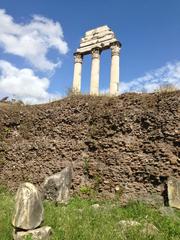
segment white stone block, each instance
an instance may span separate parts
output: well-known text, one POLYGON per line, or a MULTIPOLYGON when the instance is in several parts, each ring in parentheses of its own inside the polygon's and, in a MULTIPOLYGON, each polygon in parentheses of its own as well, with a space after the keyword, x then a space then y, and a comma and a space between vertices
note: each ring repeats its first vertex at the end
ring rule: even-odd
POLYGON ((83 47, 98 43, 113 39, 114 37, 114 35, 110 34, 108 35, 107 35, 103 37, 99 38, 95 38, 95 39, 84 42, 80 44, 80 47, 83 47))
POLYGON ((13 233, 13 239, 16 240, 24 240, 31 238, 33 240, 49 240, 52 234, 52 230, 51 227, 47 226, 45 226, 32 230, 27 231, 23 231, 17 230, 19 231, 14 230, 13 233))
POLYGON ((111 38, 113 39, 109 40, 99 43, 93 44, 89 46, 85 47, 81 47, 76 50, 78 52, 84 54, 88 54, 90 53, 92 49, 97 47, 103 49, 110 47, 110 43, 111 44, 118 41, 117 40, 116 38, 115 38, 111 38))
POLYGON ((29 230, 39 227, 43 220, 43 215, 44 211, 40 193, 36 187, 33 184, 29 183, 24 183, 22 184, 21 184, 17 191, 15 199, 15 209, 12 220, 12 225, 16 228, 27 230, 29 230))
POLYGON ((85 36, 88 36, 94 34, 98 32, 101 32, 106 30, 110 30, 110 28, 106 25, 93 29, 90 30, 85 33, 85 36))

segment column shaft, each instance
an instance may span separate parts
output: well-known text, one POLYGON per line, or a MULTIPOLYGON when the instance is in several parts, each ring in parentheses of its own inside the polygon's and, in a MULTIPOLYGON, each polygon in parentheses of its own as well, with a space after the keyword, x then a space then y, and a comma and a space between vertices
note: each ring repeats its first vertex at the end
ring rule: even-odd
POLYGON ((120 47, 119 43, 116 43, 111 46, 112 53, 111 62, 111 68, 110 85, 110 95, 118 95, 119 89, 119 70, 120 56, 119 58, 120 52, 120 47))
POLYGON ((92 58, 91 75, 90 90, 90 94, 93 95, 98 95, 99 93, 99 80, 100 64, 100 51, 97 47, 97 49, 93 49, 92 52, 92 58))
POLYGON ((73 85, 73 92, 75 93, 79 93, 81 90, 81 80, 82 66, 82 62, 83 56, 81 54, 77 53, 75 53, 74 56, 74 70, 73 85))

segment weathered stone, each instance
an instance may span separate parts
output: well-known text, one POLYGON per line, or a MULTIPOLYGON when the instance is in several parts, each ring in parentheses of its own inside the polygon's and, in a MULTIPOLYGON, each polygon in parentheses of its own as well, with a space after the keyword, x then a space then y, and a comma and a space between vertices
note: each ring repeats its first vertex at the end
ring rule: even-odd
POLYGON ((47 226, 44 226, 33 230, 25 231, 21 231, 13 230, 13 239, 16 240, 24 240, 28 237, 31 237, 32 240, 49 240, 52 234, 52 230, 51 227, 47 226))
POLYGON ((100 38, 98 37, 94 39, 89 40, 80 44, 80 47, 84 47, 98 43, 104 42, 105 41, 110 40, 114 38, 114 35, 113 34, 109 34, 105 36, 100 38))
POLYGON ((62 170, 62 171, 51 176, 46 178, 43 186, 44 190, 44 196, 46 199, 53 200, 60 203, 67 203, 70 197, 70 191, 72 180, 72 167, 66 167, 66 168, 62 170))
POLYGON ((126 231, 129 228, 135 227, 139 227, 139 229, 142 234, 150 235, 154 235, 158 233, 159 231, 153 224, 149 223, 147 223, 143 224, 133 220, 122 220, 118 222, 118 224, 122 229, 126 231))
POLYGON ((175 219, 176 220, 180 221, 180 219, 175 212, 175 210, 173 208, 169 207, 161 207, 159 210, 162 215, 162 216, 166 216, 167 217, 168 216, 175 219))
MULTIPOLYGON (((76 51, 75 55, 80 55, 82 56, 88 54, 92 54, 92 64, 91 73, 90 94, 93 95, 98 95, 99 93, 99 74, 100 58, 94 57, 94 50, 98 48, 99 53, 103 50, 110 48, 112 49, 111 73, 110 88, 110 95, 116 95, 119 91, 119 52, 121 45, 116 38, 114 33, 113 32, 109 27, 105 25, 95 29, 90 30, 85 33, 85 37, 81 38, 80 45, 80 46, 76 51)), ((80 63, 76 63, 76 58, 75 60, 74 68, 73 87, 73 92, 79 91, 80 87, 81 71, 82 65, 81 67, 80 63)))
POLYGON ((103 38, 105 36, 110 35, 114 37, 114 33, 111 31, 106 31, 108 30, 101 32, 97 34, 91 35, 90 36, 81 38, 81 39, 80 43, 84 43, 91 40, 96 37, 99 38, 103 38))
POLYGON ((43 211, 44 213, 41 197, 39 192, 35 186, 33 184, 29 183, 25 183, 21 184, 17 191, 15 199, 15 209, 14 214, 12 220, 12 225, 16 228, 22 229, 25 230, 30 230, 36 228, 40 225, 43 220, 43 211))
POLYGON ((180 209, 180 179, 177 179, 173 177, 170 177, 168 180, 168 192, 169 206, 172 207, 180 209))
POLYGON ((100 50, 97 48, 96 48, 92 50, 92 58, 91 75, 90 92, 91 95, 98 95, 99 91, 99 80, 100 64, 100 50))
POLYGON ((81 84, 81 80, 82 64, 83 56, 81 54, 77 53, 74 56, 74 70, 73 85, 73 92, 78 93, 80 92, 81 84))
POLYGON ((117 95, 119 91, 119 66, 120 56, 119 58, 120 50, 120 44, 118 43, 116 43, 111 46, 112 53, 111 62, 111 72, 110 76, 111 74, 110 85, 110 95, 117 95))
POLYGON ((96 210, 100 208, 100 205, 98 204, 93 204, 91 207, 96 210))
POLYGON ((138 222, 133 220, 122 220, 118 222, 118 224, 119 226, 124 228, 131 227, 139 226, 142 225, 138 222))
POLYGON ((76 52, 82 53, 84 55, 91 53, 92 49, 96 48, 97 47, 103 49, 101 50, 108 48, 110 48, 111 44, 117 42, 117 39, 116 38, 112 38, 109 40, 107 40, 103 42, 99 42, 94 44, 89 45, 91 46, 82 47, 78 48, 76 52))
POLYGON ((106 25, 99 27, 98 28, 87 31, 86 30, 85 36, 88 36, 96 33, 97 32, 102 32, 103 31, 110 30, 110 28, 106 25))
POLYGON ((144 234, 149 235, 154 235, 158 234, 159 230, 151 223, 145 223, 143 228, 141 232, 144 234))
POLYGON ((29 108, 25 106, 17 109, 14 105, 7 108, 2 107, 0 111, 0 127, 3 132, 6 127, 11 128, 11 133, 8 132, 8 143, 5 138, 0 143, 0 159, 5 159, 4 164, 0 171, 0 182, 7 185, 10 189, 16 189, 23 180, 23 176, 36 184, 43 183, 46 176, 50 176, 52 172, 55 173, 62 169, 72 161, 74 166, 73 170, 74 172, 73 185, 72 191, 77 195, 81 185, 81 180, 84 170, 84 159, 88 159, 88 171, 93 177, 86 177, 86 182, 90 183, 92 187, 96 186, 100 189, 98 196, 114 197, 115 186, 119 185, 121 189, 120 197, 120 201, 125 203, 131 200, 142 199, 147 196, 156 194, 161 199, 167 177, 172 175, 178 179, 180 176, 180 166, 179 161, 174 165, 170 164, 169 152, 177 153, 179 141, 179 136, 177 128, 179 120, 179 107, 180 91, 175 91, 167 94, 139 94, 131 93, 110 99, 104 96, 99 98, 84 96, 73 98, 65 98, 58 102, 44 105, 36 105, 29 108), (12 134, 15 129, 21 137, 17 137, 12 134), (115 132, 110 135, 108 132, 111 129, 115 132), (171 136, 171 140, 168 140, 168 136, 171 136), (35 161, 33 156, 37 156, 35 161))

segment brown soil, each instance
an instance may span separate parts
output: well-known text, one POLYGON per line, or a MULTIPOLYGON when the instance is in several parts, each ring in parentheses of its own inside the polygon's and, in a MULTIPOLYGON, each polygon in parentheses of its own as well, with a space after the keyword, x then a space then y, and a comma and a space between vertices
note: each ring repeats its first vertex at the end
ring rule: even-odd
POLYGON ((60 101, 42 105, 30 106, 22 106, 15 104, 10 104, 6 103, 0 104, 0 182, 14 190, 17 188, 20 182, 29 181, 36 184, 41 184, 46 176, 48 176, 59 171, 70 163, 73 164, 74 173, 73 186, 72 188, 73 192, 85 192, 89 194, 93 188, 104 196, 110 197, 119 194, 123 200, 139 197, 146 197, 152 195, 162 196, 167 178, 170 176, 180 177, 180 157, 179 150, 180 144, 179 133, 180 107, 179 109, 180 91, 175 92, 157 94, 123 94, 117 97, 99 96, 100 97, 86 96, 76 96, 68 97, 60 101))

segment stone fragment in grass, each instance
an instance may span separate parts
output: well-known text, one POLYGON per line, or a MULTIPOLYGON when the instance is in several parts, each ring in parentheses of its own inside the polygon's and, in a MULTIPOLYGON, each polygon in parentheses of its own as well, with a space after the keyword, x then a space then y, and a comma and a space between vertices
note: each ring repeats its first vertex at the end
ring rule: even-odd
POLYGON ((145 223, 143 229, 142 228, 142 233, 148 235, 154 235, 158 234, 159 230, 151 223, 145 223))
POLYGON ((43 186, 44 195, 45 199, 52 200, 61 203, 67 203, 70 197, 70 191, 72 180, 72 167, 67 167, 60 172, 46 178, 44 183, 43 186))
POLYGON ((24 231, 20 231, 14 230, 13 233, 13 239, 16 240, 24 240, 28 238, 28 239, 31 238, 33 240, 50 240, 51 234, 52 236, 52 231, 51 227, 47 226, 45 226, 32 230, 24 231))
POLYGON ((123 228, 132 227, 136 226, 140 226, 141 224, 139 222, 132 220, 122 220, 118 222, 118 225, 123 228))
POLYGON ((180 217, 177 216, 174 208, 168 207, 162 207, 159 209, 159 213, 160 212, 162 216, 167 216, 179 221, 180 221, 180 217))
POLYGON ((12 219, 12 225, 16 228, 25 230, 29 230, 37 228, 42 223, 43 219, 43 215, 44 211, 40 193, 36 187, 32 184, 27 182, 28 183, 25 183, 21 184, 17 191, 15 199, 15 208, 14 213, 12 219))
POLYGON ((180 209, 180 179, 174 178, 175 177, 170 177, 168 180, 168 194, 169 206, 172 207, 179 209, 180 209))
POLYGON ((139 228, 139 232, 143 234, 150 235, 154 235, 158 233, 160 231, 151 223, 147 223, 143 224, 133 220, 122 220, 118 222, 118 224, 122 229, 126 231, 127 230, 130 228, 134 227, 138 227, 139 228))
POLYGON ((98 204, 93 204, 91 207, 96 210, 97 209, 101 208, 100 207, 100 205, 98 204))

